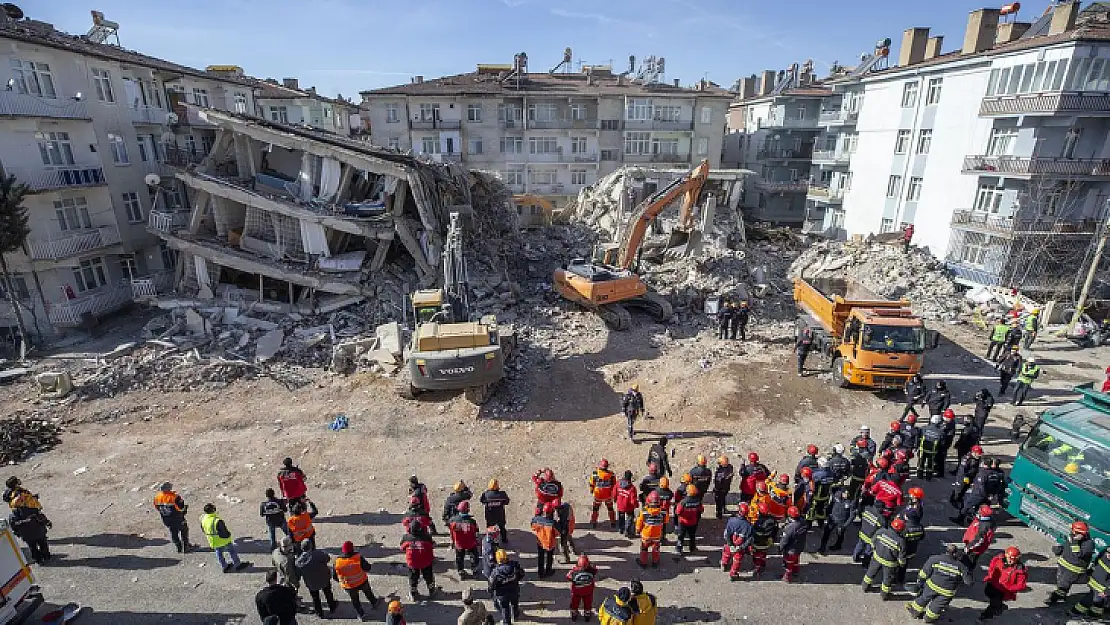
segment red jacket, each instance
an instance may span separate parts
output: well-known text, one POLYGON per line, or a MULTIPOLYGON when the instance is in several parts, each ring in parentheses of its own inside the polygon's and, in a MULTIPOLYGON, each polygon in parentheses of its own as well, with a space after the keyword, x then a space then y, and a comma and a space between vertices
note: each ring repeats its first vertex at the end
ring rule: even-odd
POLYGON ((636 486, 631 482, 622 480, 618 482, 616 493, 616 507, 618 511, 626 513, 634 512, 638 506, 638 495, 636 486))
POLYGON ((756 483, 765 482, 769 474, 767 468, 761 464, 756 464, 746 463, 741 468, 741 474, 742 478, 740 486, 741 492, 745 495, 753 495, 756 491, 756 483))
POLYGON ((283 469, 278 473, 277 478, 280 490, 286 499, 296 499, 302 497, 306 494, 307 490, 304 473, 297 467, 292 469, 283 469))
POLYGON ((675 515, 678 523, 684 526, 695 526, 699 521, 703 512, 704 508, 700 500, 696 499, 692 500, 686 498, 675 505, 675 515))
POLYGON ((533 479, 537 500, 546 504, 562 498, 563 494, 563 488, 560 482, 556 480, 548 482, 544 481, 538 476, 534 476, 533 479))
POLYGON ((433 565, 434 561, 434 543, 428 539, 415 537, 411 535, 407 535, 402 539, 401 548, 405 554, 406 565, 410 568, 416 570, 424 569, 433 565))
POLYGON ((998 554, 991 560, 987 574, 982 580, 1003 593, 1003 600, 1008 601, 1016 599, 1016 593, 1021 592, 1027 589, 1027 571, 1025 565, 1019 562, 1012 565, 1007 565, 1004 558, 1004 554, 998 554))
POLYGON ((571 590, 573 594, 584 594, 593 592, 598 575, 598 569, 591 564, 585 567, 574 566, 567 574, 566 579, 571 582, 571 590))
POLYGON ((968 552, 980 555, 985 552, 993 541, 995 530, 993 524, 989 524, 985 530, 981 531, 980 519, 976 517, 973 522, 969 525, 964 534, 962 540, 968 552))
POLYGON ((478 526, 476 521, 468 515, 459 515, 452 518, 449 523, 449 529, 453 546, 459 550, 477 549, 478 545, 478 526))
POLYGON ((901 487, 891 480, 884 479, 877 482, 871 487, 870 492, 876 500, 881 502, 889 509, 899 507, 903 504, 903 496, 901 487))

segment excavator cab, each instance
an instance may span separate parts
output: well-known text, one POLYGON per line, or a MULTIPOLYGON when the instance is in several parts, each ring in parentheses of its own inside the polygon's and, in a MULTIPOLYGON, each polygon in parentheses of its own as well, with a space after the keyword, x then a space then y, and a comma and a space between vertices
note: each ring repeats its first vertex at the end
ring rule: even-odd
POLYGON ((418 325, 434 321, 445 322, 450 322, 450 307, 445 305, 443 291, 438 289, 428 289, 426 290, 419 290, 412 294, 411 298, 414 316, 418 325))

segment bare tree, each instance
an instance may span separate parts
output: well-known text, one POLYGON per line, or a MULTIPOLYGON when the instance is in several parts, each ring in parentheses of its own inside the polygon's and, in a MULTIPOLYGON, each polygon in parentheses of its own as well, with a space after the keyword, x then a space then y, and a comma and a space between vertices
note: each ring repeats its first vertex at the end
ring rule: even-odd
POLYGON ((30 232, 27 211, 22 204, 29 191, 26 186, 18 183, 14 175, 0 174, 0 276, 18 326, 21 343, 21 359, 25 355, 28 343, 28 338, 13 283, 4 254, 15 252, 23 249, 30 232))

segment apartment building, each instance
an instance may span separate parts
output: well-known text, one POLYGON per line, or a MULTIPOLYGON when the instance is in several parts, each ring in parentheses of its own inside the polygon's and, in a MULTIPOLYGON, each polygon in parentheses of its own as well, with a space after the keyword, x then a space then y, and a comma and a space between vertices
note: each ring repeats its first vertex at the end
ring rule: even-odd
POLYGON ((915 224, 915 243, 946 259, 958 279, 970 285, 997 285, 1044 293, 1070 292, 1075 277, 1107 215, 1107 200, 1110 195, 1110 19, 1105 2, 1081 11, 1079 2, 1066 1, 1054 4, 1034 22, 1001 17, 997 8, 972 11, 958 49, 942 52, 943 37, 930 37, 927 27, 905 30, 896 66, 826 81, 835 94, 825 99, 819 118, 824 129, 814 156, 813 183, 807 195, 809 208, 824 214, 820 229, 836 236, 867 235, 899 230, 908 224, 915 224))
MULTIPOLYGON (((25 201, 32 229, 25 250, 6 256, 27 328, 46 334, 94 323, 97 318, 128 306, 136 292, 149 292, 166 285, 176 254, 147 231, 147 221, 185 205, 186 199, 166 174, 165 164, 188 154, 202 155, 214 139, 214 126, 175 107, 177 102, 188 99, 219 108, 253 110, 253 91, 247 84, 56 30, 49 24, 32 20, 19 20, 0 14, 0 66, 6 74, 0 96, 0 168, 35 191, 25 201)), ((0 328, 14 327, 16 313, 5 302, 0 307, 0 328)))
POLYGON ((527 73, 526 55, 519 55, 514 65, 478 65, 475 72, 429 80, 418 76, 409 84, 361 92, 363 116, 368 120, 373 144, 463 164, 470 168, 496 172, 514 192, 544 196, 558 208, 585 186, 623 165, 691 166, 705 158, 715 167, 719 166, 729 93, 704 80, 692 88, 614 74, 609 67, 588 67, 576 73, 527 73))
POLYGON ((244 76, 242 68, 235 66, 207 66, 208 71, 230 72, 248 81, 256 89, 255 98, 257 105, 256 115, 279 123, 300 124, 339 135, 348 136, 359 131, 361 127, 361 119, 358 106, 339 97, 329 98, 316 93, 315 87, 300 88, 298 78, 283 78, 280 83, 274 79, 260 79, 244 76))

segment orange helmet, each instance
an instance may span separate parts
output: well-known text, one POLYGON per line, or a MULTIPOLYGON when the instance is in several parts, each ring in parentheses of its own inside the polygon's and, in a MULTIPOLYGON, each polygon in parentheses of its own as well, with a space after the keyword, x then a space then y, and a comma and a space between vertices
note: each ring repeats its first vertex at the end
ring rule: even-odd
POLYGON ((749 504, 745 502, 741 502, 738 506, 737 511, 738 516, 746 516, 750 513, 750 508, 749 504))
POLYGON ((403 611, 403 604, 398 600, 392 600, 388 605, 387 612, 391 614, 401 614, 403 611))
POLYGON ((759 460, 759 456, 758 454, 754 452, 750 452, 748 455, 748 461, 751 463, 757 463, 759 460))
POLYGON ((801 469, 800 474, 802 477, 808 479, 812 477, 812 470, 810 466, 806 466, 801 469))
POLYGON ((664 476, 659 479, 659 487, 662 488, 669 488, 669 478, 665 476, 664 476))
POLYGON ((800 510, 795 506, 790 506, 787 510, 787 514, 789 517, 797 519, 800 515, 800 510))
POLYGON ((603 470, 607 470, 609 467, 609 462, 606 458, 602 458, 599 463, 598 467, 603 470))
POLYGON ((769 508, 766 503, 760 503, 757 507, 759 514, 763 515, 767 515, 769 512, 769 508))
POLYGON ((819 450, 817 446, 810 443, 806 448, 806 453, 809 455, 816 455, 819 450))
POLYGON ((582 568, 586 567, 590 565, 590 561, 587 555, 581 554, 578 558, 577 562, 577 566, 582 568))
POLYGON ((1020 557, 1021 553, 1017 547, 1011 546, 1006 549, 1004 553, 1007 560, 1013 561, 1018 559, 1020 557))
POLYGON ((908 495, 916 499, 921 500, 924 498, 924 490, 919 487, 913 487, 908 490, 908 495))
POLYGON ((727 456, 721 456, 717 459, 718 465, 723 466, 729 464, 729 461, 727 456))
POLYGON ((1083 521, 1076 521, 1071 524, 1071 531, 1076 534, 1087 535, 1089 532, 1089 528, 1088 524, 1083 521))
POLYGON ((782 473, 777 478, 777 482, 781 485, 788 485, 790 481, 790 478, 788 474, 782 473))
POLYGON ((689 473, 685 473, 681 476, 680 481, 683 484, 688 484, 692 482, 692 478, 689 473))
POLYGON ((698 466, 702 466, 703 467, 707 465, 707 458, 703 455, 698 455, 696 461, 698 466))
POLYGON ((692 484, 686 486, 685 490, 685 494, 690 497, 696 496, 698 492, 697 487, 692 484))
POLYGON ((900 518, 895 518, 891 523, 891 528, 896 532, 901 533, 905 528, 905 522, 900 518))

